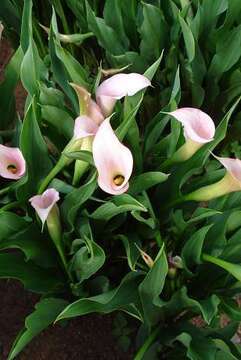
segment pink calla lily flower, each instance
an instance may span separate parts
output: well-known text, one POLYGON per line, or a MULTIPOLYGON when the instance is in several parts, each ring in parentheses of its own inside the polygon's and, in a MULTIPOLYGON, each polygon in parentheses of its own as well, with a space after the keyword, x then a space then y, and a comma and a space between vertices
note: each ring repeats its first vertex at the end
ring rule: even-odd
POLYGON ((34 208, 42 222, 43 227, 51 211, 55 204, 59 201, 60 197, 59 196, 59 192, 57 191, 53 188, 50 188, 40 195, 33 196, 30 200, 29 200, 33 208, 34 208))
POLYGON ((1 176, 7 179, 11 179, 16 180, 21 178, 25 173, 26 169, 26 165, 25 160, 19 148, 13 148, 2 145, 0 145, 0 176, 1 176))
POLYGON ((90 136, 94 136, 96 133, 98 129, 98 125, 96 123, 91 117, 84 115, 77 117, 75 121, 74 132, 74 139, 81 139, 90 136))
POLYGON ((102 82, 96 91, 96 99, 97 103, 100 107, 105 117, 109 116, 111 113, 117 100, 122 98, 126 96, 132 96, 141 90, 151 85, 151 83, 149 79, 143 75, 136 73, 132 73, 128 74, 120 73, 113 76, 102 82))
POLYGON ((202 111, 198 109, 194 108, 190 108, 181 108, 171 112, 169 114, 176 118, 183 125, 184 129, 184 135, 186 140, 190 140, 197 143, 204 144, 209 142, 213 140, 215 133, 215 126, 213 121, 209 115, 202 111))
POLYGON ((110 124, 110 120, 108 117, 100 126, 98 131, 94 138, 93 145, 93 154, 94 162, 98 172, 98 183, 101 189, 109 194, 116 195, 122 194, 128 190, 129 185, 128 181, 131 175, 133 168, 133 159, 131 151, 119 141, 110 124))

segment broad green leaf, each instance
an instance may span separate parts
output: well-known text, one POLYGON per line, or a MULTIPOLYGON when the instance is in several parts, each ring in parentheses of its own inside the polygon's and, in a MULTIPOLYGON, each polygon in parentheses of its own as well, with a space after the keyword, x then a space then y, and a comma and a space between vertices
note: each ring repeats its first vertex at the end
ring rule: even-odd
POLYGON ((133 195, 137 194, 167 180, 169 174, 165 174, 161 172, 146 172, 133 178, 130 182, 130 184, 129 193, 133 195))
POLYGON ((48 155, 48 150, 40 131, 37 119, 36 106, 35 98, 33 99, 28 109, 24 120, 23 127, 21 135, 20 146, 23 154, 25 158, 27 164, 27 168, 26 183, 19 188, 17 193, 19 199, 24 199, 28 198, 32 195, 36 194, 40 183, 43 178, 48 174, 51 168, 51 162, 48 155))
POLYGON ((124 195, 118 195, 112 198, 112 200, 102 205, 93 212, 90 216, 92 218, 96 220, 100 220, 106 222, 108 221, 115 216, 130 211, 138 210, 141 211, 147 211, 147 210, 144 205, 139 202, 131 196, 127 194, 122 194, 124 195))
POLYGON ((86 314, 98 312, 99 313, 109 313, 120 309, 120 310, 124 309, 126 305, 138 302, 138 285, 143 275, 139 273, 135 273, 131 272, 126 275, 122 280, 119 286, 110 291, 104 293, 93 297, 80 299, 71 304, 64 309, 62 313, 58 316, 56 321, 63 319, 72 318, 77 316, 81 316, 86 314), (132 291, 129 290, 132 289, 132 291))
POLYGON ((73 229, 73 225, 78 212, 81 207, 92 195, 95 190, 96 186, 96 181, 95 176, 92 176, 92 177, 87 183, 83 185, 79 188, 74 190, 66 196, 63 203, 61 208, 62 208, 63 215, 66 223, 70 228, 72 231, 73 229))
POLYGON ((104 8, 104 18, 107 25, 114 29, 118 37, 122 44, 125 49, 128 49, 129 44, 129 40, 125 33, 125 31, 123 21, 123 16, 121 10, 121 2, 118 0, 106 0, 104 8))
POLYGON ((49 270, 43 269, 36 265, 30 261, 26 262, 24 256, 18 253, 0 253, 0 278, 4 278, 6 279, 13 278, 21 281, 26 289, 27 289, 40 294, 44 294, 57 291, 61 289, 63 285, 60 280, 59 275, 53 273, 49 270))
POLYGON ((210 255, 207 254, 203 254, 202 256, 202 260, 205 261, 212 263, 224 269, 239 281, 241 281, 241 266, 240 264, 236 264, 225 261, 220 258, 214 257, 210 255))
POLYGON ((82 281, 89 279, 93 275, 104 265, 105 259, 105 255, 104 251, 97 243, 92 240, 85 238, 84 240, 85 244, 75 253, 71 262, 71 269, 76 275, 79 282, 84 282, 82 281))
POLYGON ((67 139, 71 139, 73 137, 74 121, 73 119, 68 112, 58 107, 49 105, 41 105, 41 112, 42 118, 47 122, 45 123, 51 124, 60 135, 64 135, 67 139))
POLYGON ((95 16, 95 15, 88 3, 88 1, 86 1, 87 19, 89 28, 95 35, 100 46, 104 48, 105 50, 114 55, 118 55, 124 53, 125 49, 122 44, 118 37, 117 33, 109 26, 106 23, 104 19, 95 16))
POLYGON ((168 26, 164 18, 162 11, 157 7, 147 3, 143 3, 143 21, 139 31, 141 36, 141 40, 140 47, 141 55, 149 61, 153 61, 153 59, 158 58, 165 47, 168 31, 168 26))
POLYGON ((84 150, 79 150, 81 151, 68 152, 64 153, 66 157, 77 160, 81 160, 93 165, 94 164, 92 152, 84 150))
POLYGON ((20 72, 20 68, 23 57, 23 53, 20 47, 19 47, 10 60, 8 64, 5 69, 4 75, 4 79, 0 85, 0 113, 5 115, 1 117, 0 124, 0 129, 4 130, 11 124, 15 121, 15 100, 14 91, 19 79, 20 72))
POLYGON ((187 54, 189 63, 191 63, 193 60, 195 56, 195 41, 192 33, 190 28, 182 17, 180 13, 179 15, 179 20, 183 35, 186 49, 187 54))
POLYGON ((14 343, 8 356, 8 360, 13 360, 24 348, 32 339, 54 322, 55 319, 58 315, 68 304, 66 300, 55 298, 47 298, 42 300, 36 304, 34 312, 27 317, 25 321, 25 327, 19 334, 14 343))
POLYGON ((118 235, 118 240, 121 240, 125 248, 127 259, 128 264, 131 270, 134 271, 135 271, 136 264, 138 259, 140 256, 140 252, 136 245, 137 244, 138 246, 138 237, 136 240, 135 237, 130 235, 128 237, 124 235, 118 235))
POLYGON ((183 248, 182 253, 182 257, 184 264, 185 268, 190 275, 192 271, 188 269, 192 269, 194 265, 199 265, 202 261, 201 257, 202 251, 203 246, 206 235, 210 228, 211 228, 212 224, 204 227, 203 227, 197 231, 188 239, 183 248))
POLYGON ((155 259, 153 267, 151 268, 139 286, 139 292, 141 301, 142 309, 144 316, 145 322, 149 328, 160 320, 160 310, 158 306, 160 304, 159 300, 159 296, 163 289, 168 271, 168 265, 165 253, 164 246, 160 250, 158 254, 155 259))

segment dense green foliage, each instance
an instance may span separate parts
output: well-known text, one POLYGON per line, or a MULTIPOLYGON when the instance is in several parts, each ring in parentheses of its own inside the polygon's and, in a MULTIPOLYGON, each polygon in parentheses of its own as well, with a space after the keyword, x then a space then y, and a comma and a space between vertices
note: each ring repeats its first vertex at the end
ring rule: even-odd
POLYGON ((5 70, 5 77, 0 86, 0 142, 19 146, 27 162, 27 175, 15 182, 1 181, 0 200, 0 278, 16 278, 24 284, 25 288, 42 296, 34 311, 26 320, 25 328, 16 340, 9 355, 9 360, 14 359, 27 343, 42 330, 54 322, 96 312, 105 314, 116 310, 123 311, 128 321, 132 316, 137 335, 136 347, 141 349, 135 359, 241 359, 241 347, 232 341, 241 317, 235 298, 241 291, 241 192, 236 192, 204 203, 182 202, 183 195, 222 178, 224 171, 210 155, 215 148, 215 153, 240 154, 240 139, 241 117, 239 101, 241 93, 241 0, 159 0, 154 1, 122 0, 91 1, 63 0, 36 1, 26 0, 0 0, 0 18, 5 27, 4 34, 8 36, 16 50, 5 70), (37 193, 72 137, 75 119, 81 111, 76 94, 70 82, 84 87, 94 96, 95 90, 108 70, 127 67, 124 71, 144 73, 154 86, 117 103, 111 122, 119 138, 131 149, 134 159, 134 170, 127 193, 111 197, 98 188, 92 154, 80 150, 67 155, 72 159, 88 161, 89 167, 77 186, 73 186, 74 164, 70 164, 52 178, 50 185, 60 192, 60 215, 62 227, 62 243, 68 263, 68 277, 62 267, 46 227, 41 233, 41 225, 29 203, 29 198, 37 193), (183 106, 193 106, 201 108, 212 116, 216 124, 215 139, 201 147, 190 159, 167 168, 163 165, 184 142, 181 124, 165 113, 183 106), (15 111, 14 91, 19 78, 27 92, 24 116, 21 120, 15 111), (191 320, 199 314, 205 322, 205 327, 197 328, 191 320), (219 318, 224 312, 230 317, 230 324, 223 329, 219 318), (150 268, 143 260, 140 249, 154 260, 150 268), (183 263, 178 267, 173 267, 169 258, 179 256, 183 263), (216 264, 209 261, 208 254, 217 260, 216 264), (48 36, 39 23, 47 28, 48 36), (17 252, 7 252, 12 247, 17 252))

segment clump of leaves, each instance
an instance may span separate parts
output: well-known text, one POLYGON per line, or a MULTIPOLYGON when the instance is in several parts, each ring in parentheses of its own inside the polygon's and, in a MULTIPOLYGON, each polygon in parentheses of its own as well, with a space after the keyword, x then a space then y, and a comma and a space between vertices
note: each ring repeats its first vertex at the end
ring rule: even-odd
MULTIPOLYGON (((1 121, 1 142, 20 147, 28 168, 25 176, 16 181, 1 181, 0 240, 0 278, 18 278, 26 288, 42 296, 33 313, 26 319, 25 326, 14 343, 8 359, 14 359, 31 339, 54 322, 96 312, 104 314, 119 310, 134 318, 138 329, 136 359, 160 357, 174 359, 226 358, 240 359, 240 346, 232 341, 240 320, 240 311, 234 299, 240 291, 241 270, 240 239, 240 190, 217 198, 213 187, 204 202, 195 202, 198 192, 222 179, 224 172, 216 160, 210 160, 210 151, 221 149, 230 123, 238 113, 239 91, 232 93, 223 84, 230 81, 238 70, 239 56, 233 52, 233 42, 239 32, 236 2, 195 1, 191 4, 177 1, 150 3, 106 1, 103 8, 96 2, 82 4, 70 1, 65 4, 72 9, 76 17, 71 26, 94 34, 97 40, 89 50, 83 45, 76 56, 71 44, 62 43, 54 9, 49 27, 48 51, 40 47, 32 14, 32 1, 26 0, 24 5, 19 46, 9 63, 4 81, 0 86, 1 101, 4 117, 1 121), (127 193, 111 196, 101 191, 97 184, 96 170, 91 151, 78 149, 68 153, 69 162, 55 170, 60 158, 66 155, 66 147, 72 139, 75 119, 83 110, 71 82, 94 94, 103 76, 101 69, 95 73, 96 60, 103 57, 105 66, 116 67, 107 74, 112 74, 122 66, 132 64, 129 70, 142 72, 157 87, 144 90, 117 103, 111 123, 118 137, 132 151, 134 168, 127 193), (181 103, 191 104, 208 109, 218 107, 224 88, 228 95, 220 113, 226 112, 222 118, 217 111, 215 118, 217 125, 214 137, 194 151, 185 161, 171 162, 185 143, 181 124, 169 114, 181 103), (55 237, 48 224, 43 229, 28 200, 49 186, 60 193, 58 217, 62 230, 58 237, 60 244, 52 241, 55 237), (23 119, 18 119, 12 102, 13 92, 19 77, 28 93, 23 119), (78 183, 73 185, 75 169, 74 160, 84 162, 87 166, 78 183), (227 313, 231 321, 227 327, 222 328, 219 319, 223 312, 227 313), (191 320, 198 315, 202 317, 206 325, 199 329, 191 320), (62 266, 60 254, 65 258, 66 266, 62 266), (230 56, 224 60, 226 51, 230 56), (9 247, 17 250, 8 252, 9 247), (208 33, 211 38, 205 42, 208 33)), ((119 318, 120 331, 115 333, 126 348, 130 332, 125 320, 119 318)), ((66 28, 61 2, 54 2, 56 11, 66 28)))

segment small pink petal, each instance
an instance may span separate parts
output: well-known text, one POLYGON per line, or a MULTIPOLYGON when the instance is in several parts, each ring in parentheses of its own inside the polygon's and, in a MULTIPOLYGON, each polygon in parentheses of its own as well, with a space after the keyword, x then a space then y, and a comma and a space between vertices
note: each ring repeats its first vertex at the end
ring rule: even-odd
POLYGON ((26 169, 26 165, 25 160, 19 148, 13 148, 2 145, 0 145, 0 176, 1 176, 8 179, 12 179, 16 180, 22 177, 25 173, 26 169))
POLYGON ((108 117, 100 126, 93 142, 93 154, 94 162, 98 172, 98 184, 102 190, 110 194, 116 195, 121 194, 127 191, 129 186, 128 181, 131 175, 133 168, 133 159, 131 151, 119 141, 112 128, 108 117))
POLYGON ((215 133, 215 126, 213 121, 209 115, 202 111, 198 109, 194 108, 181 108, 169 113, 171 115, 181 122, 184 128, 184 135, 186 139, 190 139, 195 142, 200 143, 206 143, 212 141, 214 137, 215 133))
POLYGON ((95 135, 98 129, 98 126, 93 119, 85 115, 83 115, 78 117, 77 117, 75 121, 74 132, 74 139, 79 139, 95 135))
POLYGON ((150 80, 143 75, 137 73, 133 73, 127 74, 121 73, 113 76, 106 80, 101 83, 96 92, 96 97, 97 103, 100 107, 102 111, 105 116, 109 116, 113 110, 116 100, 120 99, 126 96, 132 96, 141 90, 151 85, 150 80))
POLYGON ((231 175, 234 178, 238 181, 241 182, 241 160, 237 159, 227 158, 215 156, 213 153, 213 155, 226 169, 231 175))
POLYGON ((29 200, 33 208, 34 208, 42 222, 43 226, 45 222, 46 221, 51 210, 60 198, 59 196, 59 192, 54 189, 55 188, 51 188, 46 190, 43 194, 34 196, 29 200))

